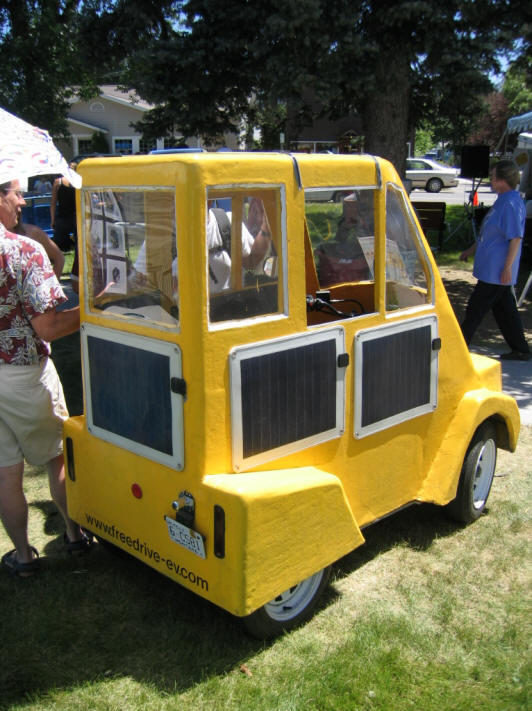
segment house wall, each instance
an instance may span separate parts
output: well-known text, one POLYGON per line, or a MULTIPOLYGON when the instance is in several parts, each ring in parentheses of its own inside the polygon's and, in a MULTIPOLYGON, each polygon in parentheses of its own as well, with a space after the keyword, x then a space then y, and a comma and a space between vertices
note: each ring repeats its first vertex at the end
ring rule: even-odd
MULTIPOLYGON (((69 128, 72 140, 70 145, 63 141, 57 142, 65 152, 65 156, 69 159, 77 155, 89 152, 82 142, 91 140, 94 133, 102 130, 107 140, 110 153, 134 154, 140 152, 146 152, 152 148, 165 149, 164 139, 157 139, 156 145, 147 146, 141 143, 141 136, 132 128, 131 124, 140 121, 151 106, 142 100, 134 103, 118 101, 105 97, 105 90, 102 95, 87 101, 79 101, 72 104, 69 114, 69 128)), ((231 134, 227 134, 223 143, 207 147, 215 149, 223 145, 229 148, 239 149, 238 136, 231 134)), ((185 143, 191 147, 199 147, 204 144, 196 137, 185 137, 185 143)), ((176 132, 175 138, 182 139, 182 134, 176 132)))

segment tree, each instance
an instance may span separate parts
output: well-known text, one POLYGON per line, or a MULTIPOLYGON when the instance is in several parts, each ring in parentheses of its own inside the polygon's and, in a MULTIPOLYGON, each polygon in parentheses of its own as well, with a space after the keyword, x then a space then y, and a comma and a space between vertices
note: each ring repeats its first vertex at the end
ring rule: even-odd
POLYGON ((76 44, 76 26, 81 2, 77 0, 5 0, 0 11, 0 63, 3 68, 0 78, 0 100, 3 107, 31 123, 47 129, 55 135, 65 135, 67 127, 66 119, 73 83, 83 83, 88 70, 79 63, 79 49, 76 44))
POLYGON ((480 118, 477 130, 470 137, 469 143, 489 145, 491 153, 495 151, 499 145, 506 128, 507 120, 509 116, 508 101, 501 92, 493 92, 486 97, 486 110, 480 118))
POLYGON ((516 63, 511 65, 506 74, 502 89, 502 93, 508 103, 508 108, 509 116, 519 115, 532 110, 532 56, 527 58, 528 68, 516 63))
POLYGON ((443 4, 437 0, 413 0, 390 3, 386 0, 262 0, 259 4, 237 0, 189 0, 172 4, 181 21, 170 29, 163 40, 157 39, 130 57, 126 79, 142 97, 159 106, 140 124, 148 135, 163 135, 171 131, 175 123, 187 135, 196 133, 212 139, 229 130, 238 131, 241 119, 254 123, 262 105, 279 101, 296 107, 302 116, 310 108, 305 96, 310 89, 331 118, 353 110, 362 116, 366 150, 391 159, 401 170, 405 162, 407 135, 427 119, 435 126, 438 139, 448 140, 453 125, 452 140, 463 143, 482 107, 482 97, 492 88, 487 73, 499 67, 500 54, 512 46, 522 27, 523 14, 510 0, 451 0, 443 4))
POLYGON ((135 37, 135 47, 142 48, 146 40, 153 40, 162 36, 172 20, 172 2, 157 0, 5 0, 0 6, 0 60, 3 70, 0 80, 0 104, 6 109, 33 124, 49 130, 55 136, 67 135, 67 117, 71 98, 76 94, 86 99, 98 95, 98 83, 118 80, 126 65, 131 44, 131 37, 135 37))

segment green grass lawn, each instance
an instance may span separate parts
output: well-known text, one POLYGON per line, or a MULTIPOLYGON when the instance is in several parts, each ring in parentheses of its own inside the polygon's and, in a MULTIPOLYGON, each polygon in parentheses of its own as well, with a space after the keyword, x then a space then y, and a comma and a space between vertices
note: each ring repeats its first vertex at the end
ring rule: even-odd
MULTIPOLYGON (((440 509, 426 505, 410 508, 365 530, 366 544, 334 565, 334 577, 317 615, 303 627, 267 645, 247 638, 235 619, 133 559, 120 557, 98 545, 86 558, 66 559, 61 542, 62 524, 49 500, 44 471, 29 467, 26 479, 32 541, 44 557, 44 571, 37 577, 21 581, 0 572, 0 597, 2 601, 2 663, 0 667, 0 709, 31 711, 169 711, 177 709, 211 710, 348 711, 524 711, 530 707, 532 626, 530 565, 532 428, 523 429, 517 454, 500 453, 499 470, 507 475, 495 480, 487 513, 471 526, 461 527, 449 521, 440 509)), ((10 546, 1 530, 0 550, 10 546)))
MULTIPOLYGON (((496 478, 486 514, 471 526, 461 527, 447 519, 442 510, 428 505, 413 507, 365 529, 366 544, 334 564, 333 580, 315 617, 303 627, 269 644, 247 638, 237 620, 132 558, 118 555, 99 545, 85 558, 67 558, 62 543, 63 524, 50 499, 44 470, 28 466, 24 484, 30 506, 30 537, 43 559, 43 572, 34 578, 18 581, 0 570, 1 623, 0 710, 13 711, 223 711, 527 711, 531 704, 532 579, 530 574, 532 469, 532 427, 523 427, 516 454, 500 452, 498 470, 507 476, 496 478)), ((72 415, 82 411, 79 335, 54 342, 53 353, 72 415)), ((12 547, 0 526, 0 553, 12 547)))

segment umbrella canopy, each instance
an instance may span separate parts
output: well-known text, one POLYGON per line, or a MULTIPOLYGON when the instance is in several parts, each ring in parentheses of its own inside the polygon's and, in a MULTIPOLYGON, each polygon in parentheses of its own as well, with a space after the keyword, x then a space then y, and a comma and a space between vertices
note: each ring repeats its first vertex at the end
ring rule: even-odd
POLYGON ((35 127, 1 108, 0 109, 0 184, 16 179, 26 179, 31 176, 56 173, 65 176, 75 188, 80 188, 82 183, 81 176, 70 168, 66 160, 55 146, 48 132, 42 129, 35 127))

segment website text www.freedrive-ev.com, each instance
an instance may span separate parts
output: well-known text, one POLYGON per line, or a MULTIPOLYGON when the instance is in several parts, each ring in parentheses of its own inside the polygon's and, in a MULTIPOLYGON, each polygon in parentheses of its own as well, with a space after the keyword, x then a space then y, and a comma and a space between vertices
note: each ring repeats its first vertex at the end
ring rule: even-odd
POLYGON ((119 529, 113 524, 111 525, 101 521, 93 516, 86 513, 87 527, 95 533, 100 532, 109 536, 127 546, 157 564, 161 564, 165 565, 169 571, 174 572, 179 576, 184 579, 206 591, 209 589, 208 581, 191 571, 170 559, 161 556, 159 552, 150 547, 147 543, 140 541, 138 537, 133 537, 125 533, 119 529))

